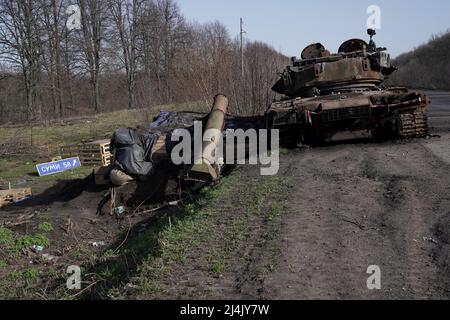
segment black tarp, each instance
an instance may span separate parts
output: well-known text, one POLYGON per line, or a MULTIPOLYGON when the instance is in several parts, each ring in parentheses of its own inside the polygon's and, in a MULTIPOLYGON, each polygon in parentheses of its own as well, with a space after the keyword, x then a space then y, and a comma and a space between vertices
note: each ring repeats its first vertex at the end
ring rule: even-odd
POLYGON ((153 123, 147 124, 145 127, 150 130, 157 130, 161 132, 168 132, 176 129, 189 128, 193 126, 195 121, 204 121, 207 114, 202 113, 186 112, 168 112, 162 111, 155 119, 154 117, 153 123))
POLYGON ((141 175, 143 176, 152 174, 153 164, 151 158, 152 154, 151 153, 153 146, 159 138, 159 134, 137 129, 122 128, 115 131, 111 140, 111 146, 115 153, 115 158, 114 167, 121 170, 130 175, 141 175))
MULTIPOLYGON (((193 126, 195 121, 205 121, 208 115, 203 113, 183 112, 167 112, 163 111, 155 118, 153 123, 145 125, 148 130, 158 130, 164 132, 180 128, 189 128, 193 126)), ((263 116, 249 117, 238 117, 227 115, 225 122, 225 130, 233 130, 242 129, 244 130, 253 129, 257 130, 266 128, 265 120, 263 116)))

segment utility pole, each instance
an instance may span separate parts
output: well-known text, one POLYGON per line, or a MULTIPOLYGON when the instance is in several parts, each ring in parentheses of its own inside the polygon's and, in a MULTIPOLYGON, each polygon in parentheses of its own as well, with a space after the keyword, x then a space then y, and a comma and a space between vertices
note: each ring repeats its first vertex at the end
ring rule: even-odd
POLYGON ((240 32, 241 50, 241 76, 243 80, 244 78, 244 41, 243 36, 246 32, 243 29, 243 27, 244 23, 242 18, 240 18, 240 32))

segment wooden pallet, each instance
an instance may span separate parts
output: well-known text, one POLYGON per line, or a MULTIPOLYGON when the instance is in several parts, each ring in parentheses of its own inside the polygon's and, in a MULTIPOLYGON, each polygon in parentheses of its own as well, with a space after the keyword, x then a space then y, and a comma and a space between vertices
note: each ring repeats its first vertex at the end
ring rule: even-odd
POLYGON ((94 142, 82 144, 61 147, 61 154, 65 157, 79 157, 82 164, 90 166, 109 166, 112 162, 112 156, 110 148, 110 140, 100 140, 94 142))
POLYGON ((64 146, 60 147, 60 151, 62 158, 66 158, 71 157, 78 156, 79 148, 80 150, 80 145, 67 145, 69 146, 64 146))
POLYGON ((19 189, 1 190, 0 191, 0 207, 20 201, 21 201, 31 196, 32 194, 31 188, 23 188, 19 189))
POLYGON ((2 180, 0 180, 0 190, 7 190, 11 189, 11 185, 8 181, 2 180))

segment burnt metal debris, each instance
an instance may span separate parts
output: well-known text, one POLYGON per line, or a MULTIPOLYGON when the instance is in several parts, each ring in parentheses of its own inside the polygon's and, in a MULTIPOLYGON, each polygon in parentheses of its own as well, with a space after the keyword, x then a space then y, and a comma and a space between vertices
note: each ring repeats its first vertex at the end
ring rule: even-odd
POLYGON ((370 42, 358 39, 351 39, 343 43, 336 54, 332 54, 320 43, 312 44, 304 49, 300 59, 292 58, 292 65, 287 67, 272 89, 283 97, 271 104, 266 114, 267 126, 273 129, 280 129, 282 137, 286 143, 318 144, 328 142, 367 138, 405 138, 424 137, 428 132, 428 125, 426 110, 430 100, 422 93, 398 87, 385 88, 384 83, 397 68, 391 65, 390 57, 385 48, 377 47, 373 39, 376 31, 369 28, 370 42))

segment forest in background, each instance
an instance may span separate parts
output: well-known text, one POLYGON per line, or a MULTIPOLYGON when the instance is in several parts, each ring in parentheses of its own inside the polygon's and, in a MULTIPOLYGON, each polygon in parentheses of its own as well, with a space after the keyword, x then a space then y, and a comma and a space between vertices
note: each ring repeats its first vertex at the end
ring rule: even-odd
POLYGON ((429 42, 407 53, 400 55, 392 63, 400 69, 389 79, 389 84, 421 89, 450 90, 450 31, 443 34, 433 36, 429 42))
POLYGON ((221 92, 229 96, 231 113, 243 115, 262 114, 274 97, 270 89, 283 67, 289 63, 289 59, 265 43, 249 41, 244 41, 244 74, 241 70, 241 44, 239 38, 232 36, 224 25, 217 21, 205 24, 186 21, 175 0, 0 0, 0 123, 39 122, 55 118, 63 118, 126 109, 135 109, 188 102, 210 104, 214 95, 221 92), (74 28, 67 27, 73 17, 79 17, 79 25, 74 28))

